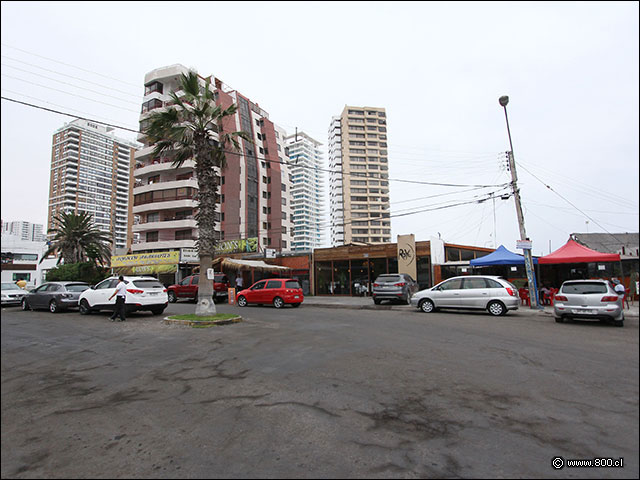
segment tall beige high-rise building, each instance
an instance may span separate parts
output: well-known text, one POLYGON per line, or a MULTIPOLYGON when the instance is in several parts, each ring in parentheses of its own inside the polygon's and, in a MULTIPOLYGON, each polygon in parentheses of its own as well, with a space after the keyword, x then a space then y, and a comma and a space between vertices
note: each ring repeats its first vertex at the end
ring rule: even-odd
POLYGON ((53 137, 48 214, 48 229, 56 227, 54 217, 63 212, 86 212, 92 215, 94 225, 102 231, 110 233, 113 238, 113 254, 124 254, 131 247, 131 231, 133 220, 131 211, 132 201, 132 172, 134 153, 139 145, 132 141, 116 137, 112 128, 82 119, 78 119, 66 124, 55 132, 53 137))
POLYGON ((345 106, 341 116, 333 117, 329 130, 328 148, 330 168, 330 194, 331 240, 332 246, 391 242, 391 231, 389 207, 388 156, 387 143, 387 126, 385 108, 345 106))

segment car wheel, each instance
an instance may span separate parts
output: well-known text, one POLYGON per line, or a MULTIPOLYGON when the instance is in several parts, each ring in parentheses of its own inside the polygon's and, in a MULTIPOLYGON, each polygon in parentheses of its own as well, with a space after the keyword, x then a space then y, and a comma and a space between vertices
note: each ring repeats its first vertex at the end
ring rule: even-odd
POLYGON ((276 308, 282 308, 284 305, 284 301, 279 297, 275 297, 273 301, 273 306, 276 308))
POLYGON ((58 305, 56 301, 57 300, 51 300, 51 302, 49 304, 49 310, 50 312, 55 314, 56 313, 59 311, 58 305))
POLYGON ((419 304, 419 308, 425 313, 430 313, 434 311, 435 309, 434 303, 429 299, 423 299, 419 304))
POLYGON ((245 297, 241 295, 241 296, 238 297, 237 303, 239 307, 246 307, 247 305, 247 301, 245 297))
POLYGON ((79 313, 82 315, 87 315, 91 313, 91 309, 86 299, 82 299, 79 304, 79 313))
POLYGON ((176 292, 170 291, 168 293, 168 300, 170 303, 174 303, 177 302, 177 297, 175 293, 176 292))
POLYGON ((21 303, 22 309, 24 311, 32 310, 32 309, 27 300, 28 299, 23 299, 21 303))
POLYGON ((157 308, 152 308, 151 311, 153 315, 159 315, 163 313, 166 307, 159 307, 157 308))
POLYGON ((624 319, 622 320, 613 320, 612 323, 614 326, 619 327, 623 327, 624 323, 624 319))
POLYGON ((487 309, 493 316, 500 316, 506 314, 506 308, 502 302, 497 301, 493 301, 488 304, 487 309))
POLYGON ((293 303, 292 306, 293 307, 295 308, 300 307, 301 304, 299 303, 293 303))
POLYGON ((409 295, 407 295, 406 299, 404 299, 403 303, 408 304, 406 305, 410 305, 411 301, 411 296, 409 295))
POLYGON ((382 302, 380 301, 382 300, 374 298, 373 301, 374 299, 374 304, 378 305, 382 302))
POLYGON ((555 317, 555 322, 558 323, 564 323, 564 318, 560 317, 555 317))

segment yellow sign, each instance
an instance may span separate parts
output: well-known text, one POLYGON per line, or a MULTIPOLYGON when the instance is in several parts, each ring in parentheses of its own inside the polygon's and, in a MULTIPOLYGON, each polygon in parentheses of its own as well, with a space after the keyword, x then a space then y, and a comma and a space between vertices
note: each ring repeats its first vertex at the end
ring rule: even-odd
POLYGON ((170 273, 175 273, 177 270, 178 264, 158 264, 156 265, 123 266, 113 268, 114 273, 125 275, 145 275, 149 274, 170 273))
POLYGON ((153 265, 171 265, 178 264, 180 259, 180 251, 167 251, 165 252, 158 252, 116 256, 111 256, 111 267, 115 269, 119 267, 146 266, 153 265))

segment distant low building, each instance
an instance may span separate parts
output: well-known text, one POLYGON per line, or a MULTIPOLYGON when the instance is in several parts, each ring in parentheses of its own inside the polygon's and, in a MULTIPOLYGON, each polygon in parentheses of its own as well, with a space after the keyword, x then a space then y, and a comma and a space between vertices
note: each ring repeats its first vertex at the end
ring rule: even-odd
POLYGON ((10 282, 14 283, 20 280, 25 280, 29 287, 33 287, 38 286, 43 283, 47 271, 55 266, 58 258, 45 259, 41 264, 39 262, 47 248, 46 242, 42 241, 36 242, 22 239, 16 235, 7 234, 3 234, 1 238, 1 278, 2 282, 10 282))
POLYGON ((577 242, 593 250, 604 253, 616 253, 620 254, 622 260, 639 258, 639 233, 571 233, 571 238, 577 242))

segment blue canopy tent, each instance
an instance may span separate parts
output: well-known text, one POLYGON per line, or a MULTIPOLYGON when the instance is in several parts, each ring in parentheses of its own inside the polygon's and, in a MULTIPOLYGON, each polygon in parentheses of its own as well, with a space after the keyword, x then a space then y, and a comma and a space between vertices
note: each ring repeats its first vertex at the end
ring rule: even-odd
MULTIPOLYGON (((501 245, 492 253, 483 257, 470 260, 470 265, 475 266, 509 265, 524 265, 524 256, 516 254, 508 250, 502 245, 501 245)), ((533 257, 533 263, 538 265, 538 259, 533 257)))

